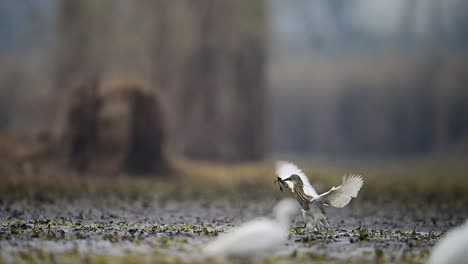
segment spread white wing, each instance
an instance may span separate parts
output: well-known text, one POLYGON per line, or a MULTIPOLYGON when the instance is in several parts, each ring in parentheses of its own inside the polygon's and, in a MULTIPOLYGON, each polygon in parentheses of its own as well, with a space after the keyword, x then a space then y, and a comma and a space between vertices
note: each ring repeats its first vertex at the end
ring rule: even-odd
MULTIPOLYGON (((317 193, 310 183, 307 177, 302 170, 298 168, 295 164, 285 161, 277 161, 276 164, 276 174, 283 180, 289 177, 294 174, 298 175, 301 179, 303 183, 304 187, 304 192, 308 195, 314 197, 318 197, 317 193)), ((289 181, 287 181, 287 182, 288 186, 292 191, 293 183, 289 181)))
POLYGON ((319 200, 326 204, 337 208, 341 208, 345 206, 349 203, 351 199, 356 197, 363 184, 363 180, 361 175, 352 175, 348 176, 343 176, 343 184, 337 187, 333 187, 328 191, 322 194, 314 200, 319 200))

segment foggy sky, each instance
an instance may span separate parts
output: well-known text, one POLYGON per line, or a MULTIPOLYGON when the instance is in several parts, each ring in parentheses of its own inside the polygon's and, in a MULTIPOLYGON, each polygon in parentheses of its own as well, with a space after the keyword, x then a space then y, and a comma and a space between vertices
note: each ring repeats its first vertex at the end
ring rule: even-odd
POLYGON ((302 48, 309 48, 328 51, 352 49, 371 50, 375 48, 397 46, 401 48, 416 46, 417 48, 438 46, 449 49, 466 49, 468 42, 467 34, 468 30, 468 1, 464 0, 356 0, 343 1, 317 0, 313 1, 301 0, 295 0, 286 2, 279 0, 271 0, 271 12, 273 44, 293 49, 302 48))

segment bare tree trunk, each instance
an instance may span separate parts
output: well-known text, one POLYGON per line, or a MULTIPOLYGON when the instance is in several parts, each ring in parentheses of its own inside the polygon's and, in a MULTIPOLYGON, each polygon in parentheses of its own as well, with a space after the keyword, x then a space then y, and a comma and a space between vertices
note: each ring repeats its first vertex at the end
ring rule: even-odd
POLYGON ((91 36, 87 31, 88 29, 83 25, 85 18, 83 12, 84 6, 88 3, 84 1, 65 0, 59 2, 58 21, 58 48, 56 80, 56 87, 62 89, 69 87, 71 80, 76 78, 76 75, 84 71, 85 67, 88 63, 88 53, 91 43, 91 36))
POLYGON ((262 36, 252 36, 246 39, 239 49, 235 63, 236 83, 237 94, 238 98, 237 103, 237 113, 239 116, 237 120, 237 136, 235 141, 238 148, 237 155, 232 159, 239 160, 257 160, 262 159, 266 150, 268 141, 267 126, 267 92, 264 72, 265 60, 264 40, 262 36))
POLYGON ((266 131, 267 93, 264 71, 265 67, 265 30, 264 1, 255 1, 246 3, 206 0, 200 5, 194 6, 197 20, 197 38, 194 44, 193 53, 189 56, 185 73, 186 81, 180 101, 181 111, 187 132, 186 137, 187 143, 183 152, 192 157, 197 158, 228 161, 257 160, 263 158, 266 150, 267 135, 266 131))
POLYGON ((63 89, 69 88, 83 79, 88 77, 102 74, 105 65, 109 60, 108 56, 112 47, 109 46, 110 39, 109 34, 112 25, 111 20, 115 5, 109 0, 96 1, 90 0, 65 0, 59 1, 57 29, 57 44, 58 48, 56 78, 56 88, 63 89))

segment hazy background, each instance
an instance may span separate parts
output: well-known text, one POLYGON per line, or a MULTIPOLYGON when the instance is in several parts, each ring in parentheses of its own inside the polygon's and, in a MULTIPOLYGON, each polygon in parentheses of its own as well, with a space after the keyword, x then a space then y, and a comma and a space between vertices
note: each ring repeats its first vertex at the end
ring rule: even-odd
POLYGON ((426 263, 434 245, 449 230, 465 222, 468 217, 468 0, 81 0, 0 0, 0 263, 116 263, 152 263, 157 260, 173 263, 200 262, 200 247, 216 236, 256 217, 271 215, 274 204, 285 197, 294 198, 294 194, 275 185, 275 160, 286 159, 296 163, 307 175, 319 194, 342 182, 342 174, 362 174, 364 186, 345 209, 326 208, 331 228, 323 233, 310 232, 299 222, 291 225, 289 242, 262 262, 303 263, 313 262, 426 263))
POLYGON ((67 105, 65 98, 70 89, 91 75, 98 76, 105 83, 129 72, 142 76, 159 95, 170 147, 177 153, 188 158, 207 160, 236 161, 259 160, 283 153, 329 157, 370 157, 380 159, 420 156, 446 156, 468 152, 468 0, 362 0, 334 1, 324 0, 216 1, 208 0, 194 1, 58 0, 3 0, 0 6, 0 132, 11 135, 32 135, 45 131, 60 136, 67 105))
POLYGON ((468 19, 466 12, 468 1, 388 1, 384 0, 332 1, 293 1, 287 4, 278 0, 271 2, 271 13, 272 36, 269 78, 273 93, 274 149, 280 151, 315 152, 347 156, 356 154, 377 157, 441 153, 466 150, 468 115, 467 63, 466 58, 468 19))

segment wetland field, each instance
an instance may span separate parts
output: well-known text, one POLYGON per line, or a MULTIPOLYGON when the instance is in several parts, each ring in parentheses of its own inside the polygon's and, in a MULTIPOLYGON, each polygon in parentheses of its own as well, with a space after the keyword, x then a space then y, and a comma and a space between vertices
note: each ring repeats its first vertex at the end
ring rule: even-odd
MULTIPOLYGON (((227 232, 244 222, 262 216, 271 217, 271 208, 283 197, 291 197, 289 191, 281 192, 273 183, 274 175, 268 165, 222 166, 206 165, 196 165, 196 169, 183 170, 176 180, 160 180, 150 177, 142 178, 120 177, 116 179, 55 175, 3 177, 0 189, 0 263, 210 263, 239 262, 235 259, 203 259, 201 252, 202 245, 222 233, 227 232)), ((430 254, 431 249, 446 231, 464 222, 468 215, 465 168, 451 168, 449 176, 444 174, 448 169, 426 165, 402 168, 386 165, 386 171, 368 167, 363 173, 365 181, 359 196, 343 209, 327 208, 330 225, 330 229, 319 233, 304 228, 300 217, 294 220, 290 228, 291 234, 287 243, 267 257, 250 260, 259 263, 367 263, 424 263, 430 254)), ((311 166, 306 172, 320 191, 338 183, 344 168, 311 166)))

